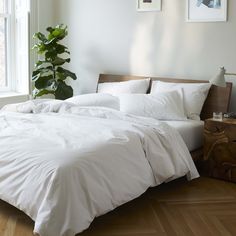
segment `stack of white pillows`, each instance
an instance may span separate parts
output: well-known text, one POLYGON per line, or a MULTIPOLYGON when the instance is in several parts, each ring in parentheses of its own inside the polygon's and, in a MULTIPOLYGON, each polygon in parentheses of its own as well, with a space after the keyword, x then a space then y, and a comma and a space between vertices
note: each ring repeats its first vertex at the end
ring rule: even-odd
POLYGON ((147 92, 150 86, 150 79, 145 79, 143 80, 135 80, 122 82, 102 83, 98 85, 98 93, 75 96, 75 97, 65 100, 68 102, 83 106, 99 106, 111 108, 130 114, 146 117, 149 117, 161 120, 185 120, 189 119, 196 120, 200 120, 200 114, 208 93, 211 86, 209 83, 170 83, 158 81, 152 81, 151 91, 149 95, 147 92))

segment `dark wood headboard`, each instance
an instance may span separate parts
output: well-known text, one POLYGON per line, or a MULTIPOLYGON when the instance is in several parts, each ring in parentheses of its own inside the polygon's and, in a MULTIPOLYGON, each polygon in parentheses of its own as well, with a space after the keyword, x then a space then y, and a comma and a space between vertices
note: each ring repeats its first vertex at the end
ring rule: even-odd
MULTIPOLYGON (((201 119, 204 120, 208 118, 211 118, 214 111, 228 112, 230 103, 232 88, 232 83, 227 83, 227 87, 223 88, 224 87, 219 87, 212 85, 207 98, 204 104, 201 114, 201 119)), ((131 80, 137 80, 149 78, 149 77, 137 76, 115 75, 104 74, 100 74, 99 78, 98 83, 111 82, 119 82, 131 80)), ((150 77, 151 81, 154 80, 158 80, 167 82, 184 83, 208 83, 208 81, 194 80, 180 79, 166 78, 150 77)), ((149 92, 150 92, 151 84, 150 82, 149 92)))

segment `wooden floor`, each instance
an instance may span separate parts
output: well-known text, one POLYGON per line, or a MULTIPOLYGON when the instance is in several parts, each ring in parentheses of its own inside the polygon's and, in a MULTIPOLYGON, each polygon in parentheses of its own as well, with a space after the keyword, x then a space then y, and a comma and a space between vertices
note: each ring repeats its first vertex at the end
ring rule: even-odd
MULTIPOLYGON (((223 236, 236 235, 236 184, 221 181, 203 177, 188 183, 183 179, 151 189, 141 197, 121 207, 110 213, 95 220, 89 229, 78 236, 137 236, 186 235, 213 236, 221 235, 223 236)), ((32 236, 33 223, 27 216, 11 206, 5 203, 0 201, 0 236, 32 236)))

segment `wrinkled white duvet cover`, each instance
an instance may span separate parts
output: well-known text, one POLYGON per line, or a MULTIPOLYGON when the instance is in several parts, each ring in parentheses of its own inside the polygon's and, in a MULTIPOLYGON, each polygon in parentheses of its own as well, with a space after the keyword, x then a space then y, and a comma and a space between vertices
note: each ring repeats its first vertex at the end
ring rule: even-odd
POLYGON ((34 232, 44 236, 72 236, 88 228, 93 219, 98 216, 110 211, 116 207, 137 197, 143 193, 149 188, 185 175, 191 180, 199 176, 186 146, 177 131, 167 125, 154 120, 126 115, 120 112, 111 109, 94 107, 80 107, 63 102, 52 109, 55 113, 39 113, 45 111, 46 103, 52 108, 55 104, 45 101, 43 106, 37 108, 38 114, 27 114, 19 113, 21 109, 16 112, 0 111, 0 198, 25 212, 35 221, 34 232))

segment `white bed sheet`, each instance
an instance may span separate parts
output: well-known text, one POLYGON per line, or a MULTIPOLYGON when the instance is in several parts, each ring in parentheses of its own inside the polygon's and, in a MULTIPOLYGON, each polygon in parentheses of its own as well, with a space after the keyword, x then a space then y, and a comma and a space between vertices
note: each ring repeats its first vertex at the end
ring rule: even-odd
MULTIPOLYGON (((55 113, 40 113, 48 107, 40 106, 43 110, 38 114, 27 114, 2 111, 0 117, 0 198, 20 209, 29 215, 35 222, 34 232, 42 236, 72 236, 88 228, 93 219, 139 196, 152 186, 156 186, 163 182, 167 182, 187 174, 188 178, 192 179, 199 176, 186 146, 179 133, 174 129, 161 122, 150 119, 126 115, 116 110, 95 107, 88 108, 62 102, 60 106, 46 103, 45 106, 49 106, 55 113)), ((17 108, 27 113, 37 107, 31 102, 23 104, 22 109, 17 108)))
POLYGON ((203 146, 203 134, 204 122, 202 121, 192 120, 188 120, 186 121, 165 121, 165 123, 166 123, 177 130, 180 134, 189 150, 189 151, 193 151, 203 146))

